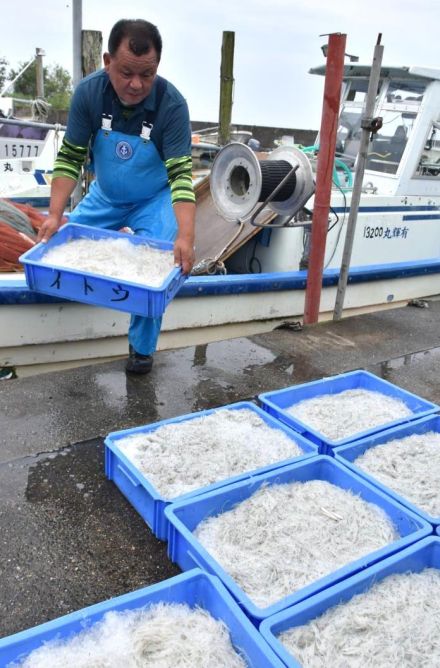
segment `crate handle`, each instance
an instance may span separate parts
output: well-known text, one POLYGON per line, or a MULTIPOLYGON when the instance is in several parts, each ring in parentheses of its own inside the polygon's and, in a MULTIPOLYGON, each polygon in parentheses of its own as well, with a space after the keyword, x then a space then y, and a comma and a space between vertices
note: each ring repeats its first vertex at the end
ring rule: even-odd
POLYGON ((173 292, 174 292, 176 284, 179 282, 180 278, 180 276, 178 275, 171 281, 168 287, 166 293, 168 298, 173 292))
POLYGON ((119 464, 117 464, 117 467, 122 474, 129 480, 134 487, 136 487, 140 486, 140 482, 135 478, 132 477, 128 471, 119 464))

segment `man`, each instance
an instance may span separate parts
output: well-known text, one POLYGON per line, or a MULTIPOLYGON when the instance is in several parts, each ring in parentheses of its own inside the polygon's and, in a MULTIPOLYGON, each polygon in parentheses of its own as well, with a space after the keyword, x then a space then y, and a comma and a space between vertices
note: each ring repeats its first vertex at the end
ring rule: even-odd
MULTIPOLYGON (((194 233, 195 201, 191 172, 191 133, 188 108, 184 98, 171 83, 157 75, 162 49, 162 41, 158 29, 146 20, 124 20, 117 21, 111 31, 107 51, 104 55, 104 69, 89 75, 78 84, 72 99, 65 136, 54 166, 49 214, 39 233, 38 240, 46 242, 61 225, 65 207, 74 189, 90 145, 93 169, 96 177, 91 186, 89 192, 70 215, 71 222, 118 230, 128 226, 137 234, 164 240, 174 240, 174 261, 188 274, 194 264, 194 233)), ((133 373, 148 373, 151 369, 162 320, 132 316, 129 331, 129 355, 125 371, 133 373)))

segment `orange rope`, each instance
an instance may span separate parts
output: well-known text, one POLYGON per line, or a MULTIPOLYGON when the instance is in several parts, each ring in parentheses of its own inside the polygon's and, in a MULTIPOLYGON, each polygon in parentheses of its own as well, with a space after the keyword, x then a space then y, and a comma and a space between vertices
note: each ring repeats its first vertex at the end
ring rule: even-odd
MULTIPOLYGON (((0 272, 7 272, 22 271, 22 266, 19 262, 20 255, 31 248, 35 245, 35 240, 16 230, 10 226, 6 220, 0 220, 0 272)), ((45 216, 29 205, 15 203, 9 201, 10 204, 21 211, 27 216, 32 227, 37 232, 44 220, 45 216)))
POLYGON ((37 211, 34 207, 26 204, 21 204, 5 200, 10 204, 25 214, 28 218, 31 224, 35 231, 38 231, 44 221, 46 216, 37 211))

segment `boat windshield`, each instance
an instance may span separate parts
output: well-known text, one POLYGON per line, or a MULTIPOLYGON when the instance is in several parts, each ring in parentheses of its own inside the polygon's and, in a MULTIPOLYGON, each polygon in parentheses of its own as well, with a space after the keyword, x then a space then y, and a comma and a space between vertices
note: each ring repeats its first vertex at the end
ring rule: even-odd
POLYGON ((416 117, 416 112, 408 112, 384 110, 380 113, 383 119, 383 126, 378 132, 374 134, 369 146, 366 168, 376 171, 392 174, 396 173, 403 155, 409 137, 413 128, 416 117))
POLYGON ((416 172, 416 177, 435 177, 438 179, 440 176, 440 121, 432 124, 427 138, 422 150, 416 172))
POLYGON ((387 88, 386 97, 386 104, 403 104, 413 106, 419 106, 422 101, 424 93, 427 85, 422 81, 419 82, 415 81, 404 82, 390 81, 387 88))
MULTIPOLYGON (((396 174, 420 107, 426 86, 424 82, 407 81, 409 82, 388 81, 383 84, 382 89, 376 99, 376 105, 375 116, 380 116, 383 120, 382 128, 374 135, 369 145, 366 168, 371 170, 389 174, 396 174)), ((336 146, 336 157, 343 161, 349 168, 353 169, 359 149, 362 132, 361 123, 366 86, 365 82, 353 82, 342 106, 339 121, 336 146)))
MULTIPOLYGON (((362 113, 368 89, 368 79, 363 78, 359 79, 354 79, 344 82, 343 104, 341 110, 338 127, 336 145, 336 157, 351 169, 353 169, 358 153, 362 133, 361 126, 362 113)), ((379 86, 380 92, 382 85, 382 81, 379 86)), ((379 92, 376 99, 379 100, 379 92)))
POLYGON ((343 106, 339 119, 336 143, 336 157, 346 164, 350 169, 354 168, 355 161, 358 154, 362 131, 361 127, 362 111, 361 107, 354 107, 349 104, 343 106))

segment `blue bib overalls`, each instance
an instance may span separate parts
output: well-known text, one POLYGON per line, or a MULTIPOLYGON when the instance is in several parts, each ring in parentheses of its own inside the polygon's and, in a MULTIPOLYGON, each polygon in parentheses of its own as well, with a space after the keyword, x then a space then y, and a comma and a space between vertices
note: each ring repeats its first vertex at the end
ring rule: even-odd
MULTIPOLYGON (((171 201, 171 196, 166 168, 155 145, 149 138, 152 122, 143 122, 139 136, 129 135, 111 129, 111 114, 103 114, 103 125, 97 133, 93 145, 93 162, 96 179, 92 183, 88 193, 69 216, 69 222, 115 230, 126 226, 131 228, 135 234, 171 241, 175 239, 177 228, 176 220, 171 201)), ((128 334, 129 342, 138 354, 149 355, 155 351, 161 324, 161 318, 153 319, 132 315, 128 334)), ((162 95, 160 94, 156 109, 158 109, 162 95)))

